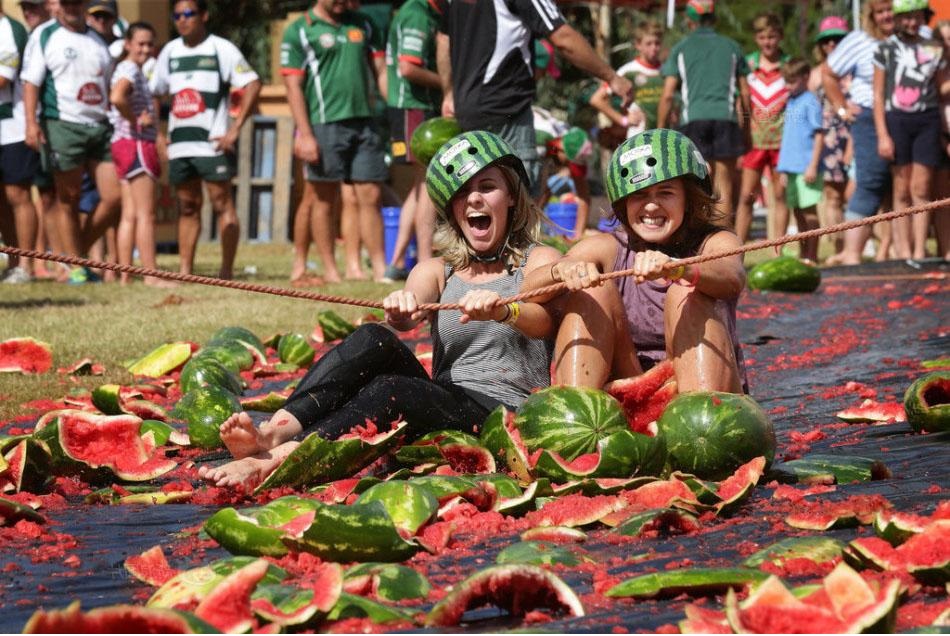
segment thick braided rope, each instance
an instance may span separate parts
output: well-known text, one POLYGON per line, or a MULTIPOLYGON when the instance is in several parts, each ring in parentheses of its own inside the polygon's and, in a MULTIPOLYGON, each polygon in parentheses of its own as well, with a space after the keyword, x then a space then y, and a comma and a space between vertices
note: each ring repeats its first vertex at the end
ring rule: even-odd
MULTIPOLYGON (((383 308, 382 302, 350 297, 331 295, 197 275, 180 273, 92 260, 79 257, 55 254, 0 245, 0 252, 23 258, 31 258, 63 263, 69 265, 108 270, 139 276, 147 276, 180 282, 200 284, 301 299, 379 309, 383 308)), ((791 243, 929 211, 950 205, 949 198, 897 211, 777 238, 747 244, 730 250, 691 257, 669 263, 662 269, 671 271, 682 266, 698 264, 762 249, 772 248, 791 243)), ((498 300, 498 305, 530 299, 566 289, 566 283, 558 283, 498 300)), ((425 311, 456 310, 460 308, 459 303, 421 303, 419 309, 425 311)), ((633 268, 605 273, 601 278, 607 280, 634 275, 633 268)))
MULTIPOLYGON (((897 211, 817 229, 772 239, 749 243, 733 249, 671 261, 660 270, 663 271, 673 271, 683 266, 694 265, 762 249, 773 248, 789 243, 796 242, 891 220, 936 209, 950 204, 949 198, 897 211)), ((500 305, 549 294, 566 288, 566 284, 561 282, 499 300, 500 305)), ((604 273, 600 279, 608 280, 634 275, 634 268, 604 273)), ((437 308, 458 308, 440 306, 437 308)))

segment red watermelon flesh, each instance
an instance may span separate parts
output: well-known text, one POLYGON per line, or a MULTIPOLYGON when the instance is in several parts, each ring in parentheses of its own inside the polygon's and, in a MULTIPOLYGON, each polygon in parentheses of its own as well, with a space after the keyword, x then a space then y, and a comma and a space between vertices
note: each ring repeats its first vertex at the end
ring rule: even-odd
POLYGON ((106 467, 112 469, 120 478, 132 480, 151 479, 174 469, 177 465, 175 461, 164 458, 161 454, 150 456, 146 443, 139 435, 142 420, 134 416, 102 416, 78 412, 62 415, 59 421, 59 442, 65 453, 74 460, 88 464, 91 468, 106 467))
POLYGON ((721 482, 717 491, 717 495, 724 501, 729 501, 734 498, 739 496, 755 485, 764 472, 765 466, 765 457, 758 457, 740 467, 732 476, 721 482))
POLYGON ((47 372, 52 365, 52 352, 48 344, 31 338, 13 338, 0 343, 0 372, 17 372, 25 374, 38 374, 47 372))
POLYGON ((662 414, 667 405, 678 393, 671 361, 664 360, 640 376, 616 380, 605 386, 604 390, 622 403, 631 431, 653 436, 657 435, 655 425, 651 426, 662 414))
POLYGON ((533 526, 553 526, 572 527, 588 525, 598 521, 604 517, 619 510, 625 506, 624 502, 618 497, 610 496, 599 496, 589 497, 579 494, 574 494, 558 498, 546 504, 541 510, 529 513, 526 518, 529 524, 533 526))
POLYGON ((439 451, 451 467, 457 472, 467 474, 487 474, 495 472, 496 466, 494 458, 488 450, 480 446, 474 446, 463 444, 447 444, 439 447, 439 451))
POLYGON ((252 628, 255 622, 251 607, 251 594, 266 573, 269 565, 267 561, 259 559, 229 575, 215 587, 199 604, 195 610, 195 615, 211 624, 225 633, 243 633, 252 628))
POLYGON ((181 571, 171 567, 164 554, 160 545, 154 547, 138 555, 134 555, 127 558, 124 565, 127 571, 137 579, 152 586, 159 587, 180 573, 181 571))
POLYGON ((865 399, 860 406, 839 411, 836 416, 844 421, 853 422, 903 422, 907 420, 902 404, 895 402, 877 402, 871 399, 865 399))
POLYGON ((75 633, 104 634, 195 633, 200 630, 200 626, 191 624, 186 616, 167 609, 151 608, 128 605, 117 605, 93 609, 86 613, 82 611, 78 600, 64 610, 49 611, 39 610, 31 617, 24 629, 24 633, 75 633))

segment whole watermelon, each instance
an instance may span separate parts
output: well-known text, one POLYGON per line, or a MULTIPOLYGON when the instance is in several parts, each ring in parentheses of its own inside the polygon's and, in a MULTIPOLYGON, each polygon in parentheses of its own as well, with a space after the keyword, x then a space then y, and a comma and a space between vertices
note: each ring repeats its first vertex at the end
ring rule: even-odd
POLYGON ((950 371, 937 371, 925 375, 917 379, 908 387, 904 397, 904 409, 908 421, 915 431, 920 432, 925 431, 929 432, 950 431, 950 371))
POLYGON ((218 361, 234 374, 238 374, 242 371, 251 369, 254 365, 255 358, 248 348, 236 341, 228 341, 217 344, 205 346, 192 356, 192 360, 208 357, 218 361))
POLYGON ((289 333, 281 336, 277 349, 279 358, 282 362, 296 365, 298 367, 307 367, 313 362, 315 355, 315 351, 303 334, 297 333, 289 333))
POLYGON ((244 410, 234 394, 214 386, 203 386, 186 393, 179 401, 172 412, 173 416, 187 423, 191 444, 200 448, 219 448, 222 444, 219 431, 220 426, 231 414, 244 410))
POLYGON ((530 395, 520 408, 515 419, 515 425, 529 453, 542 449, 555 452, 566 460, 571 461, 581 455, 596 452, 598 441, 620 431, 628 430, 628 424, 620 403, 605 392, 596 389, 560 386, 547 388, 530 395))
POLYGON ((774 459, 776 443, 773 427, 767 415, 750 396, 720 392, 690 392, 679 395, 671 401, 657 423, 666 439, 670 469, 691 473, 701 478, 716 480, 726 478, 742 465, 758 456, 765 456, 767 468, 774 459))
POLYGON ((244 391, 239 378, 221 363, 208 355, 200 357, 194 357, 186 363, 181 372, 180 379, 180 386, 182 393, 187 393, 202 386, 215 386, 236 395, 241 395, 244 391))
POLYGON ((797 292, 814 292, 821 283, 821 274, 819 269, 794 257, 784 255, 756 265, 748 274, 748 286, 752 289, 770 291, 797 292))
POLYGON ((431 159, 441 147, 449 140, 462 132, 461 128, 455 118, 435 117, 424 122, 416 128, 410 140, 410 150, 415 160, 423 166, 427 166, 431 159))

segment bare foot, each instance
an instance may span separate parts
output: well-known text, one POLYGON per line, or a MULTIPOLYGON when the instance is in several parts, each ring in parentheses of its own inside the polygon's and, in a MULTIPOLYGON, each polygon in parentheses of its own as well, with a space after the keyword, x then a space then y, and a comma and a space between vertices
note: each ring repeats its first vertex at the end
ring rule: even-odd
POLYGON ((246 412, 239 412, 233 414, 224 421, 219 428, 222 441, 236 459, 242 459, 269 450, 265 440, 246 412))
POLYGON ((337 270, 329 271, 323 273, 323 278, 326 283, 334 284, 342 282, 342 279, 337 270))
POLYGON ((273 471, 299 446, 299 442, 287 442, 270 451, 266 451, 253 456, 240 459, 216 467, 204 466, 200 467, 198 473, 200 477, 221 487, 242 485, 248 488, 252 488, 262 482, 273 471))
POLYGON ((319 276, 313 275, 304 275, 291 279, 291 286, 296 288, 307 287, 317 287, 324 284, 324 279, 319 276))
POLYGON ((201 466, 198 471, 199 477, 220 487, 243 485, 251 489, 260 483, 270 471, 265 472, 267 461, 256 457, 246 457, 217 467, 201 466))

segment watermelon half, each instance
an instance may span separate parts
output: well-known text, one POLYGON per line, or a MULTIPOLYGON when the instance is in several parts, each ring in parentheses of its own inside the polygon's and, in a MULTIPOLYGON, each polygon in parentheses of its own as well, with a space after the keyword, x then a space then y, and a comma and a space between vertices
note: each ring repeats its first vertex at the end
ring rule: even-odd
POLYGON ((0 343, 0 372, 9 372, 27 374, 41 374, 49 370, 52 365, 52 352, 50 346, 46 343, 27 337, 9 339, 0 343))

